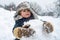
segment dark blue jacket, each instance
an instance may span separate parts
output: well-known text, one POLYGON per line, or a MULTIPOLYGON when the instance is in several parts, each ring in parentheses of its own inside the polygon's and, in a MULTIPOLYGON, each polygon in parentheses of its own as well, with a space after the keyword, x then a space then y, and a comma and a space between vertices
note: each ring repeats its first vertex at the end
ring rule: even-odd
POLYGON ((17 27, 21 27, 25 24, 23 23, 26 22, 32 19, 34 19, 34 16, 32 15, 28 18, 23 18, 15 21, 15 26, 14 24, 13 30, 17 27))

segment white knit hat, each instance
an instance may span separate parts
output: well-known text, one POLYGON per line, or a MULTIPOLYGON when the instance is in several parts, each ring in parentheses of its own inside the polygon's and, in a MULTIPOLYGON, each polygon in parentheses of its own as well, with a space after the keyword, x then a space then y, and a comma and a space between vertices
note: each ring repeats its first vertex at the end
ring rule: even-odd
POLYGON ((29 9, 32 13, 35 19, 37 18, 37 14, 34 12, 30 6, 30 3, 28 2, 24 2, 20 3, 17 7, 17 9, 15 15, 16 15, 18 16, 13 18, 16 20, 23 18, 19 15, 18 14, 19 11, 23 9, 29 9))
POLYGON ((30 7, 29 2, 23 2, 19 4, 16 11, 18 12, 23 9, 30 9, 30 7))

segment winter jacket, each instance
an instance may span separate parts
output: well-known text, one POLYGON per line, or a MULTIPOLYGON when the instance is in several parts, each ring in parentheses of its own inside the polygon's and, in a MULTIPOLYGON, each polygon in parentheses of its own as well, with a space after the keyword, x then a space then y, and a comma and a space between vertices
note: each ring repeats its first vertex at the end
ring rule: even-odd
POLYGON ((17 7, 16 12, 14 18, 15 22, 15 26, 14 24, 13 30, 17 27, 21 27, 25 24, 23 23, 26 22, 32 19, 38 19, 37 16, 37 15, 31 7, 29 3, 30 2, 24 2, 20 3, 17 7), (23 18, 19 15, 19 11, 22 9, 26 9, 27 7, 31 12, 31 16, 28 18, 23 18))

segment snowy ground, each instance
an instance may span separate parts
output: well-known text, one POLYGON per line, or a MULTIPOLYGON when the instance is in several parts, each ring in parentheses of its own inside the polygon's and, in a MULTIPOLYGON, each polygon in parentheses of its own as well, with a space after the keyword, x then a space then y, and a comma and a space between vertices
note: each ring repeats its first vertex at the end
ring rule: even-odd
MULTIPOLYGON (((24 38, 24 37, 20 40, 60 40, 60 30, 59 32, 60 28, 59 25, 60 27, 60 18, 55 18, 48 16, 38 16, 39 18, 39 20, 32 20, 29 22, 27 23, 31 24, 31 28, 34 28, 35 31, 36 29, 36 33, 32 36, 28 38, 24 38), (41 23, 40 19, 48 21, 52 23, 53 24, 54 30, 52 33, 46 35, 45 33, 42 33, 41 29, 42 31, 42 21, 41 23), (33 26, 34 27, 32 27, 32 26, 33 26)), ((12 33, 12 29, 14 25, 14 19, 13 18, 15 11, 8 11, 2 8, 0 8, 0 40, 14 40, 14 37, 12 33)))

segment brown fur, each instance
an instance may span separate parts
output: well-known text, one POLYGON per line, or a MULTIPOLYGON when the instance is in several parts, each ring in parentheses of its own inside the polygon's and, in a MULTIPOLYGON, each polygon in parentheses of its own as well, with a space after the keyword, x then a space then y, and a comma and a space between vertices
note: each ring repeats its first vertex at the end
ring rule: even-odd
POLYGON ((29 37, 30 36, 35 33, 30 33, 34 30, 30 28, 27 29, 24 29, 22 30, 23 36, 29 37))
POLYGON ((20 38, 22 38, 22 36, 28 37, 32 35, 33 34, 34 34, 35 31, 33 29, 29 28, 26 28, 18 27, 14 29, 13 33, 15 37, 19 39, 20 38), (32 31, 33 33, 31 33, 32 31))
POLYGON ((44 28, 45 26, 46 30, 44 30, 48 33, 53 32, 53 27, 51 23, 49 22, 44 22, 43 25, 44 28), (48 32, 48 28, 47 30, 48 27, 50 32, 48 32))
POLYGON ((15 37, 19 39, 20 38, 22 37, 22 29, 21 31, 20 27, 18 27, 14 29, 13 33, 15 37))
POLYGON ((23 25, 23 28, 29 28, 30 26, 30 24, 26 24, 28 25, 23 25))

